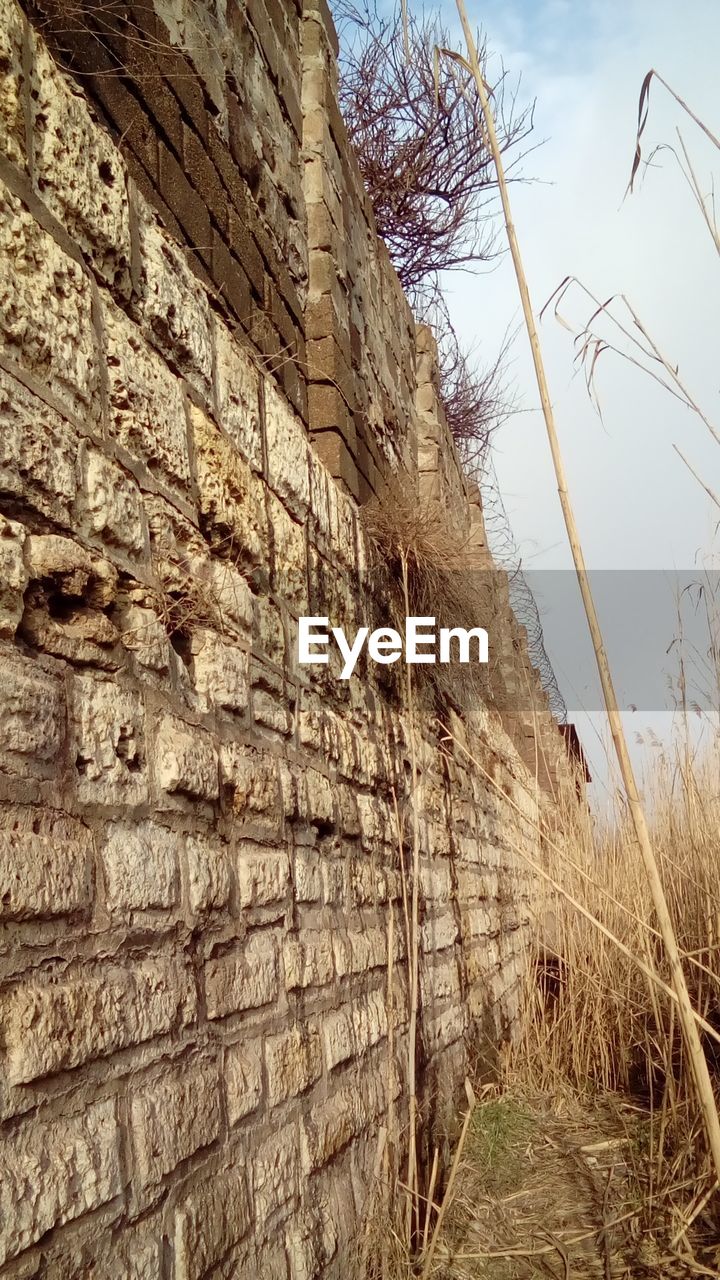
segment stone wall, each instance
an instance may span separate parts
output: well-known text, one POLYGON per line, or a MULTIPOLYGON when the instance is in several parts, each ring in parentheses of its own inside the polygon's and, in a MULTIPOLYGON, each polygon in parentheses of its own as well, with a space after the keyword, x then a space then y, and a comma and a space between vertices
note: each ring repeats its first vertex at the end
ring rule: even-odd
MULTIPOLYGON (((0 1276, 114 1280, 340 1276, 363 1212, 390 1104, 403 1124, 407 1023, 406 951, 396 813, 409 823, 409 723, 394 669, 364 667, 345 684, 336 668, 297 666, 296 618, 325 612, 349 629, 381 604, 357 504, 389 474, 446 505, 487 567, 480 498, 459 469, 438 401, 431 337, 416 329, 373 226, 333 101, 332 25, 322 8, 263 0, 214 8, 160 0, 156 6, 27 9, 0 3, 0 1046, 0 1276)), ((445 708, 456 742, 442 744, 428 705, 419 716, 422 1002, 418 1050, 428 1131, 446 1126, 472 1049, 507 1036, 515 1013, 532 888, 516 852, 551 803, 520 756, 540 753, 547 788, 570 776, 561 737, 549 716, 508 607, 497 666, 500 710, 445 708), (512 681, 534 685, 533 717, 510 713, 512 681)))

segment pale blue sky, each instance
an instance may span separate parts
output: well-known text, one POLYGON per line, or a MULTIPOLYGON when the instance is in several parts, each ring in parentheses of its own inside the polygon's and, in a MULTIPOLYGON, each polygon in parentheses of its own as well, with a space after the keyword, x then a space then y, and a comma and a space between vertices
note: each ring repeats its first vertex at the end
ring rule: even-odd
MULTIPOLYGON (((682 6, 668 0, 609 0, 580 4, 572 0, 498 0, 480 5, 469 2, 470 20, 481 25, 511 74, 522 74, 521 96, 537 99, 536 135, 548 142, 528 157, 524 172, 538 182, 513 188, 514 213, 536 312, 566 274, 577 274, 598 297, 624 291, 663 349, 679 366, 696 397, 720 425, 718 337, 720 333, 720 262, 670 156, 646 176, 637 195, 623 202, 632 156, 639 89, 645 72, 654 65, 716 133, 720 133, 717 61, 720 50, 720 3, 716 0, 690 0, 682 6)), ((677 442, 711 486, 720 491, 720 449, 700 423, 634 372, 606 355, 598 373, 605 419, 602 424, 586 398, 581 377, 573 378, 571 336, 551 320, 542 326, 548 373, 576 514, 591 569, 686 569, 709 559, 718 567, 717 511, 671 449, 677 442)), ((500 486, 525 563, 534 570, 559 568, 571 564, 544 429, 523 333, 514 347, 513 370, 524 413, 512 419, 497 438, 495 456, 500 486)), ((452 281, 453 311, 463 335, 491 354, 520 316, 514 277, 508 261, 474 281, 460 275, 452 281)), ((646 145, 673 140, 680 124, 705 187, 720 173, 720 158, 656 84, 653 91, 646 145)), ((650 724, 663 734, 668 717, 628 716, 632 734, 650 724)), ((568 703, 592 705, 592 691, 564 687, 568 703)), ((544 618, 550 656, 564 648, 553 641, 553 627, 564 623, 551 615, 544 618)), ((657 663, 670 662, 663 655, 673 636, 658 636, 657 663)), ((596 716, 583 735, 590 740, 599 722, 596 716)))

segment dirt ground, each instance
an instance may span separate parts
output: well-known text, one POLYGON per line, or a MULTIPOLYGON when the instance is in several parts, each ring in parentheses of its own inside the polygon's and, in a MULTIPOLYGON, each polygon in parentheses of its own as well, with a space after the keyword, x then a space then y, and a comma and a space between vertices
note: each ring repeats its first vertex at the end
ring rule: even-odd
POLYGON ((575 1101, 560 1102, 504 1096, 479 1101, 470 1127, 456 1193, 431 1271, 436 1280, 635 1280, 680 1280, 698 1275, 720 1277, 720 1245, 667 1233, 662 1198, 648 1205, 647 1190, 641 1191, 636 1171, 647 1166, 648 1119, 636 1107, 616 1101, 595 1107, 591 1115, 575 1101))

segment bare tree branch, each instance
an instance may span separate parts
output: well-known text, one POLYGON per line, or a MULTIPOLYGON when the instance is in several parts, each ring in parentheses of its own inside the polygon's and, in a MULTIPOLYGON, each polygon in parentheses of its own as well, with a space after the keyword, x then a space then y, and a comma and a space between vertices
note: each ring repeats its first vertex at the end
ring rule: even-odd
MULTIPOLYGON (((432 293, 438 272, 491 260, 498 252, 492 217, 497 183, 471 86, 471 78, 459 59, 448 57, 450 37, 438 19, 410 14, 382 16, 369 0, 335 0, 333 8, 341 39, 339 103, 373 208, 378 231, 385 241, 402 284, 414 302, 428 287, 432 293)), ((504 70, 492 90, 503 152, 516 149, 532 129, 532 107, 519 110, 504 70)))

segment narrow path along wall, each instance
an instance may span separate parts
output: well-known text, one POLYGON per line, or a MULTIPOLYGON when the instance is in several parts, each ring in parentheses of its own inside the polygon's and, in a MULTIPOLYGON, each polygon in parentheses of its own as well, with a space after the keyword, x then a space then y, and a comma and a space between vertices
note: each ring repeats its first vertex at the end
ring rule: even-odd
MULTIPOLYGON (((405 943, 395 810, 408 811, 409 735, 399 683, 368 669, 342 683, 336 668, 297 666, 297 617, 324 613, 349 630, 381 606, 359 510, 390 476, 421 500, 443 503, 484 569, 489 566, 478 493, 460 472, 439 404, 430 335, 416 328, 374 226, 334 99, 334 30, 321 0, 300 9, 274 0, 208 5, 20 7, 0 0, 0 1277, 145 1280, 340 1276, 362 1216, 390 1102, 403 1119, 407 1021, 405 943), (390 1006, 387 1000, 389 918, 394 917, 390 1006)), ((494 676, 497 708, 448 706, 446 720, 498 784, 493 787, 457 746, 440 744, 429 705, 420 716, 422 981, 419 1057, 428 1130, 443 1131, 473 1048, 511 1032, 532 888, 514 849, 572 772, 506 600, 494 676), (520 712, 516 689, 531 688, 530 711, 520 712), (542 789, 523 761, 540 761, 542 789)))

